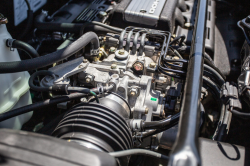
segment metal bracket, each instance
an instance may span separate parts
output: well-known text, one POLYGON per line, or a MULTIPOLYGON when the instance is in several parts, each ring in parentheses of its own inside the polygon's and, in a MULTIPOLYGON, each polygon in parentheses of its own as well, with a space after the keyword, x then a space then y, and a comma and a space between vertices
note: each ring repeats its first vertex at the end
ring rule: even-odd
POLYGON ((100 48, 96 49, 94 49, 90 50, 90 54, 91 56, 94 55, 98 55, 100 51, 100 48))

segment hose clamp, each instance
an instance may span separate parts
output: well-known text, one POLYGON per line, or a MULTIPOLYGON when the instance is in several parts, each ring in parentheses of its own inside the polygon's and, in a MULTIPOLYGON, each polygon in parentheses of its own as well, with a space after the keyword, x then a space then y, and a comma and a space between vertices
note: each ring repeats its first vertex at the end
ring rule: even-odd
POLYGON ((132 120, 131 120, 129 125, 130 125, 131 130, 135 132, 138 132, 143 130, 142 125, 143 120, 139 119, 134 119, 132 120))
POLYGON ((99 84, 97 84, 97 89, 100 96, 104 97, 104 95, 105 95, 103 86, 99 84))
POLYGON ((14 43, 15 39, 7 39, 6 42, 6 46, 10 48, 10 51, 14 51, 13 45, 13 41, 14 43))

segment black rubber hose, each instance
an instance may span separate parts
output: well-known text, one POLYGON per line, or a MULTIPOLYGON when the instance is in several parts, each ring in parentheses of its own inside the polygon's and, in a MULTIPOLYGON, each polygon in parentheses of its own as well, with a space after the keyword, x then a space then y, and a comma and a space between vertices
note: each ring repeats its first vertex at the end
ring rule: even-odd
POLYGON ((203 77, 203 82, 212 89, 215 93, 217 98, 220 98, 220 90, 218 86, 216 85, 218 84, 216 84, 211 80, 208 78, 204 76, 203 77))
POLYGON ((169 129, 172 128, 172 127, 177 125, 178 124, 178 120, 177 122, 174 122, 165 127, 166 128, 152 130, 148 132, 142 133, 141 139, 142 138, 143 139, 153 135, 157 134, 161 132, 169 129))
POLYGON ((209 65, 209 66, 218 72, 225 81, 226 79, 226 78, 221 71, 208 60, 209 59, 204 58, 204 60, 205 64, 209 65))
POLYGON ((93 32, 88 32, 80 37, 80 38, 65 48, 49 54, 36 58, 28 60, 9 62, 0 62, 0 73, 12 73, 26 71, 34 70, 40 68, 47 66, 62 60, 69 57, 73 55, 79 51, 89 43, 92 43, 93 47, 93 49, 99 49, 99 39, 97 35, 93 32))
MULTIPOLYGON (((227 111, 225 105, 222 100, 220 100, 221 104, 221 109, 220 116, 216 131, 215 132, 213 136, 213 140, 221 141, 224 140, 228 132, 230 126, 231 120, 231 112, 227 111)), ((203 80, 205 84, 206 84, 215 92, 216 96, 216 97, 220 99, 220 91, 216 84, 211 81, 211 80, 203 76, 203 80)))
POLYGON ((95 25, 100 26, 107 29, 111 31, 118 32, 119 33, 123 31, 123 29, 116 27, 105 24, 100 22, 94 21, 88 23, 85 25, 95 25))
POLYGON ((35 27, 40 30, 57 31, 66 32, 70 32, 79 33, 83 25, 84 24, 77 23, 79 24, 73 23, 63 23, 49 22, 45 22, 46 16, 47 18, 47 13, 45 12, 43 12, 35 18, 35 27))
POLYGON ((79 93, 75 93, 66 96, 54 98, 32 104, 25 106, 9 111, 2 114, 0 114, 0 122, 16 116, 32 111, 34 111, 38 109, 50 107, 52 105, 56 105, 56 104, 68 101, 82 98, 88 96, 85 94, 79 93))
POLYGON ((17 38, 20 39, 24 38, 32 27, 33 23, 33 16, 34 18, 33 14, 33 10, 29 9, 27 11, 27 19, 26 26, 24 30, 20 36, 17 38))
POLYGON ((105 32, 108 29, 112 31, 119 32, 123 31, 122 30, 122 29, 104 24, 99 22, 94 21, 85 23, 58 23, 51 21, 53 22, 47 22, 45 21, 47 16, 48 16, 47 12, 42 12, 41 14, 36 17, 35 22, 35 27, 40 30, 55 31, 67 32, 71 32, 78 33, 88 26, 96 25, 105 28, 105 32))
POLYGON ((211 73, 217 80, 220 84, 221 87, 225 82, 225 81, 221 75, 215 70, 211 67, 205 64, 204 65, 204 70, 205 70, 211 73))
POLYGON ((160 121, 144 122, 142 123, 142 127, 144 130, 153 129, 162 129, 171 124, 178 121, 180 116, 180 113, 178 113, 170 117, 160 121))
POLYGON ((236 110, 231 110, 232 114, 240 117, 246 118, 250 118, 250 113, 246 113, 240 112, 236 110))
MULTIPOLYGON (((180 46, 182 47, 178 46, 170 46, 177 50, 180 54, 190 54, 190 51, 191 47, 189 46, 180 46)), ((205 52, 204 54, 204 58, 208 60, 214 65, 214 61, 213 60, 210 56, 210 55, 205 52)))
POLYGON ((213 65, 215 65, 213 60, 210 56, 210 55, 205 52, 204 55, 204 57, 210 61, 213 65))
MULTIPOLYGON (((176 121, 170 121, 172 122, 168 124, 164 127, 160 129, 158 129, 152 130, 142 134, 142 138, 144 138, 157 134, 161 132, 169 129, 174 126, 178 124, 178 119, 174 120, 176 121)), ((204 106, 201 104, 201 120, 200 127, 202 126, 205 112, 204 106)), ((177 114, 173 116, 178 116, 179 119, 180 113, 177 114)))
POLYGON ((7 47, 12 47, 13 48, 19 49, 27 53, 30 57, 35 58, 39 57, 39 55, 37 51, 30 45, 29 44, 22 41, 10 39, 7 39, 6 42, 7 47), (11 46, 8 44, 12 41, 13 41, 11 45, 11 46))
MULTIPOLYGON (((80 33, 80 35, 81 35, 87 32, 92 31, 98 34, 98 35, 102 35, 104 36, 108 33, 118 33, 121 31, 115 31, 108 28, 103 27, 103 26, 91 24, 87 25, 84 24, 82 29, 80 33)), ((105 23, 104 25, 106 25, 105 23)))
POLYGON ((228 134, 231 121, 232 115, 232 114, 229 110, 225 109, 225 112, 223 121, 220 127, 219 126, 219 130, 217 135, 217 139, 215 140, 220 141, 225 141, 226 137, 228 134))
POLYGON ((186 36, 185 35, 181 35, 179 36, 178 36, 172 40, 169 44, 170 45, 175 44, 179 39, 184 40, 185 40, 186 36))
MULTIPOLYGON (((56 105, 56 104, 68 101, 79 99, 85 97, 89 96, 88 95, 81 93, 72 93, 74 94, 67 95, 60 97, 50 99, 32 104, 21 107, 4 113, 0 114, 0 122, 16 116, 32 111, 34 111, 37 109, 46 108, 51 106, 52 105, 56 105)), ((108 86, 103 88, 104 92, 106 92, 110 90, 114 87, 114 85, 110 85, 108 86)), ((99 91, 96 87, 95 89, 91 89, 91 91, 98 94, 99 92, 99 91)))

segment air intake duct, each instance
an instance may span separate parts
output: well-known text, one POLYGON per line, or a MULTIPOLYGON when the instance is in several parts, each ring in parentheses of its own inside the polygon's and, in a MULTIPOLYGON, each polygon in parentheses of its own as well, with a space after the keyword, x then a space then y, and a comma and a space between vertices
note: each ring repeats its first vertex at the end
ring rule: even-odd
MULTIPOLYGON (((118 112, 110 108, 114 108, 116 107, 108 107, 102 104, 94 103, 84 103, 75 106, 67 113, 58 125, 56 129, 54 130, 53 135, 59 138, 64 139, 70 142, 76 142, 84 146, 94 149, 107 152, 117 151, 129 149, 133 147, 132 135, 126 122, 124 116, 120 114, 120 111, 125 111, 125 115, 127 113, 126 110, 121 108, 118 112)), ((113 104, 118 104, 115 100, 113 104)))

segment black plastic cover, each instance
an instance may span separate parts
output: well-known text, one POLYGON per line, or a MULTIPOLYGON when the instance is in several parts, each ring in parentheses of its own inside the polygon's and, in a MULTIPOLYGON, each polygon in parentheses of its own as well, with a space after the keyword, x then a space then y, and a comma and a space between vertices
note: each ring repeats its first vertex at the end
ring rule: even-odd
POLYGON ((156 29, 173 32, 172 31, 175 25, 175 11, 178 5, 178 1, 176 0, 164 0, 147 1, 142 0, 140 4, 140 0, 139 1, 133 0, 122 0, 117 6, 114 10, 113 16, 111 20, 111 25, 123 28, 130 26, 134 26, 141 27, 156 29), (134 5, 130 7, 133 3, 135 3, 134 5), (152 10, 155 8, 155 11, 152 10), (160 15, 157 14, 160 13, 160 15))
POLYGON ((66 142, 65 140, 61 140, 56 138, 29 132, 9 130, 5 129, 0 129, 0 165, 16 166, 39 165, 54 166, 58 165, 63 166, 73 166, 77 165, 92 166, 117 166, 116 161, 113 157, 106 153, 94 150, 89 149, 81 146, 75 143, 66 142))

